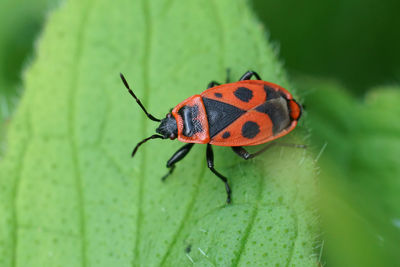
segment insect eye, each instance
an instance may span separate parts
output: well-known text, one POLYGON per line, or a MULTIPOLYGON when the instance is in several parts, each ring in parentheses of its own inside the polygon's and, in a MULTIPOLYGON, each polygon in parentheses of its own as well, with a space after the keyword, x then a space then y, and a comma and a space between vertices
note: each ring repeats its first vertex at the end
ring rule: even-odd
POLYGON ((171 141, 172 140, 176 138, 175 134, 173 132, 170 136, 171 141))
POLYGON ((168 113, 166 116, 166 118, 170 118, 171 117, 171 113, 168 113))

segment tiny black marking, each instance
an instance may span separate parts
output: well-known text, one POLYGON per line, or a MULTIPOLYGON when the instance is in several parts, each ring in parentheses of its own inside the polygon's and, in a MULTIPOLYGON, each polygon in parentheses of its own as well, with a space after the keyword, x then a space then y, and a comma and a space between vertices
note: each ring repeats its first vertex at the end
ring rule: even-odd
POLYGON ((189 244, 185 249, 185 253, 187 253, 187 254, 191 252, 191 244, 189 244))
POLYGON ((220 93, 214 93, 215 97, 220 98, 222 98, 222 94, 220 93))
POLYGON ((223 133, 222 138, 224 138, 225 139, 230 137, 230 133, 231 132, 227 131, 223 133))
POLYGON ((249 89, 245 87, 240 87, 234 91, 234 95, 239 99, 244 102, 248 102, 253 98, 253 94, 252 90, 249 89))
POLYGON ((251 139, 255 137, 260 131, 260 129, 259 125, 255 122, 251 121, 247 121, 242 127, 242 136, 246 138, 251 139))
POLYGON ((280 96, 280 94, 275 90, 271 87, 266 85, 264 85, 264 90, 266 94, 266 101, 269 100, 276 98, 279 98, 280 96))

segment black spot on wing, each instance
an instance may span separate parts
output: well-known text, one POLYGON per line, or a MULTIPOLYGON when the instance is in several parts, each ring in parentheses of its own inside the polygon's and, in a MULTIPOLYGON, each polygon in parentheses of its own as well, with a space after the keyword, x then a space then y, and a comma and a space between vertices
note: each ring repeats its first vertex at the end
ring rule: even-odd
POLYGON ((267 85, 264 85, 264 90, 266 94, 266 101, 273 99, 278 98, 281 96, 279 92, 278 92, 273 88, 267 85))
POLYGON ((268 115, 271 120, 273 124, 273 135, 277 134, 287 127, 288 127, 290 123, 289 112, 287 104, 287 101, 282 97, 278 97, 280 98, 271 99, 260 105, 255 108, 256 111, 264 113, 268 115))
POLYGON ((255 137, 260 132, 260 128, 258 124, 255 122, 251 121, 247 121, 242 127, 242 136, 246 138, 251 139, 255 137))
POLYGON ((231 132, 227 131, 223 133, 222 138, 225 139, 230 137, 230 133, 231 132))
POLYGON ((244 102, 248 102, 253 98, 253 94, 252 90, 249 89, 245 87, 240 87, 234 91, 234 95, 240 100, 244 102))
POLYGON ((217 134, 246 112, 246 111, 240 109, 236 107, 226 103, 211 99, 203 97, 203 101, 207 115, 208 122, 209 126, 209 134, 211 138, 217 134))
POLYGON ((220 93, 214 93, 215 97, 220 98, 222 98, 222 94, 220 93))

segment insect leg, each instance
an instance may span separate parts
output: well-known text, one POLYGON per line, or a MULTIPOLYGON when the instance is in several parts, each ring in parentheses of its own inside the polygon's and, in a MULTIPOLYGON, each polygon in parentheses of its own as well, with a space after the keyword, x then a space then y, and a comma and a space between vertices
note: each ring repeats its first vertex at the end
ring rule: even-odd
POLYGON ((261 154, 271 147, 277 144, 275 143, 271 143, 267 145, 259 151, 256 152, 252 154, 247 151, 247 150, 240 146, 234 147, 232 147, 232 150, 238 155, 244 159, 247 160, 261 154))
POLYGON ((257 73, 253 71, 247 71, 240 79, 239 81, 248 80, 250 80, 252 76, 255 76, 257 80, 262 80, 258 74, 259 73, 257 73))
POLYGON ((162 177, 162 181, 166 181, 165 180, 170 174, 172 174, 175 168, 175 164, 181 160, 188 154, 192 147, 193 147, 194 143, 188 143, 182 147, 176 152, 173 155, 167 162, 166 167, 170 169, 169 170, 167 174, 162 177))
POLYGON ((240 146, 236 147, 232 147, 232 149, 235 153, 241 157, 246 160, 253 158, 261 154, 273 146, 283 146, 299 148, 306 148, 306 145, 293 144, 289 143, 278 143, 274 142, 276 143, 270 143, 268 144, 260 150, 254 153, 249 153, 247 150, 240 146))
MULTIPOLYGON (((208 84, 207 89, 209 89, 216 86, 221 85, 220 83, 215 81, 212 81, 208 84)), ((227 68, 226 70, 227 74, 226 79, 226 83, 230 83, 230 68, 227 68)))
POLYGON ((215 81, 212 81, 208 84, 207 89, 209 89, 218 85, 219 85, 221 84, 215 81))
POLYGON ((226 71, 226 83, 230 83, 230 68, 227 68, 226 71))
POLYGON ((225 201, 229 204, 231 201, 231 190, 226 177, 222 175, 214 169, 214 157, 212 148, 210 144, 207 144, 207 147, 206 156, 208 168, 217 176, 224 182, 227 195, 227 200, 225 201))

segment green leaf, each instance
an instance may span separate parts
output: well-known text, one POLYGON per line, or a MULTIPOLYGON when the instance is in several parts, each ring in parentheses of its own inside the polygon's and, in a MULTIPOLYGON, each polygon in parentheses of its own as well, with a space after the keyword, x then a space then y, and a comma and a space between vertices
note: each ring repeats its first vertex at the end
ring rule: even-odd
POLYGON ((398 245, 400 241, 400 229, 399 225, 400 211, 398 204, 400 200, 399 192, 400 188, 400 125, 397 121, 400 115, 400 88, 395 86, 374 88, 360 101, 349 95, 346 90, 335 82, 303 78, 299 80, 300 88, 308 89, 309 93, 306 99, 306 104, 309 117, 308 122, 313 130, 311 139, 314 147, 318 150, 324 147, 320 157, 319 165, 321 169, 321 207, 326 235, 326 250, 328 264, 334 266, 396 266, 400 260, 398 253, 398 245))
MULTIPOLYGON (((134 90, 152 114, 161 118, 172 107, 187 97, 202 92, 210 80, 224 80, 228 66, 235 80, 248 69, 257 70, 263 78, 291 88, 273 51, 266 41, 264 31, 244 1, 138 1, 125 0, 117 4, 106 1, 68 1, 50 17, 37 51, 37 58, 26 74, 26 91, 8 133, 8 149, 0 168, 0 262, 2 266, 170 266, 196 264, 203 266, 267 265, 272 266, 310 266, 318 264, 313 249, 317 232, 314 213, 314 164, 307 150, 275 147, 263 157, 246 162, 234 155, 229 148, 217 147, 215 151, 216 169, 228 177, 233 191, 233 203, 226 206, 224 185, 206 167, 204 146, 198 144, 183 162, 179 163, 174 174, 164 183, 159 180, 166 171, 165 162, 182 144, 176 142, 156 140, 143 146, 133 160, 129 156, 132 148, 141 139, 152 134, 157 125, 147 119, 122 85, 118 73, 123 72, 134 90)), ((300 127, 283 141, 304 143, 300 127)))

